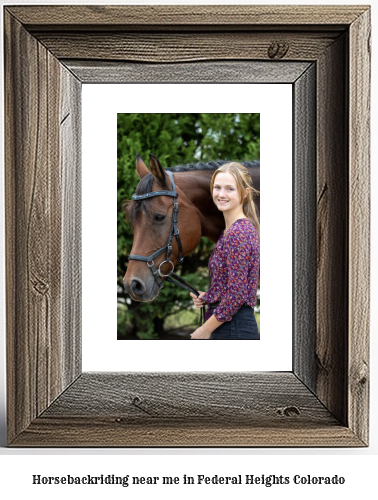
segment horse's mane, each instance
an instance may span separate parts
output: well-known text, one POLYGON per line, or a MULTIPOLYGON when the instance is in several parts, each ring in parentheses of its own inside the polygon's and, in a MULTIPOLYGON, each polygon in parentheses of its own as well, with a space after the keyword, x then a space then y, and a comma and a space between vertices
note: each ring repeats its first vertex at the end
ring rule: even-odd
MULTIPOLYGON (((125 211, 126 217, 132 228, 136 223, 138 214, 141 210, 144 212, 148 212, 153 198, 149 199, 139 200, 128 200, 124 202, 122 206, 125 211)), ((192 171, 215 170, 224 164, 231 162, 235 160, 216 160, 205 163, 199 162, 193 164, 179 165, 172 167, 164 169, 173 172, 185 172, 192 171)), ((152 186, 155 179, 151 172, 142 178, 139 182, 136 189, 136 194, 140 195, 148 193, 152 191, 152 186)), ((246 167, 252 167, 259 166, 259 161, 241 161, 240 163, 246 167)), ((160 186, 165 189, 169 189, 172 187, 167 185, 160 186)))
MULTIPOLYGON (((165 169, 174 172, 198 171, 207 170, 215 170, 224 164, 233 162, 236 160, 217 160, 211 161, 206 163, 198 162, 194 164, 178 165, 174 167, 169 167, 165 169)), ((259 161, 241 161, 240 163, 246 167, 251 167, 259 165, 259 161)))

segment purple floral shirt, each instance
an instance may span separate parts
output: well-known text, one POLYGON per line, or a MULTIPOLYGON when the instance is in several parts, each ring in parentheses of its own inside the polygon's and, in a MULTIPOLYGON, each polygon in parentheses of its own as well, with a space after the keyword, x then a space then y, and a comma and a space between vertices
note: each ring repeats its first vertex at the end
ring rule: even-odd
POLYGON ((226 233, 222 232, 209 260, 210 289, 202 297, 203 301, 208 303, 221 302, 213 312, 218 322, 231 321, 232 317, 244 303, 254 307, 257 302, 257 290, 259 274, 260 254, 260 246, 257 232, 251 221, 246 218, 236 220, 229 228, 226 233))

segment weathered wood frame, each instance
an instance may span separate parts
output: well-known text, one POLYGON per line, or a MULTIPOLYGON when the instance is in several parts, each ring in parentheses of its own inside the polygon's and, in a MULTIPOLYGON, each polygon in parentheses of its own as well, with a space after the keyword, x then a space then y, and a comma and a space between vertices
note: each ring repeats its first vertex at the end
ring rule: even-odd
POLYGON ((369 345, 369 197, 370 7, 359 6, 190 6, 26 6, 5 7, 5 97, 7 352, 8 445, 12 446, 368 446, 369 345), (295 285, 293 371, 285 373, 81 373, 80 250, 80 92, 82 82, 137 81, 192 81, 215 81, 242 82, 244 72, 236 71, 241 62, 255 64, 251 81, 292 82, 294 102, 294 275, 295 285), (193 72, 181 71, 189 63, 193 72))

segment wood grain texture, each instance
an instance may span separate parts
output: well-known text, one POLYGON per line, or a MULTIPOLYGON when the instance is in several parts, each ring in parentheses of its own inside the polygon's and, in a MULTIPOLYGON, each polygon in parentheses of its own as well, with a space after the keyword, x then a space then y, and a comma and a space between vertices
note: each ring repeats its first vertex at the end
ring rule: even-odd
POLYGON ((334 42, 339 34, 333 32, 317 33, 305 33, 226 32, 216 33, 147 33, 139 32, 135 33, 101 32, 80 33, 62 32, 57 33, 41 32, 35 33, 36 38, 56 57, 60 59, 71 59, 121 61, 172 63, 176 62, 214 60, 279 60, 283 59, 288 60, 313 61, 319 58, 329 45, 334 42))
POLYGON ((296 62, 240 61, 213 61, 179 64, 140 64, 136 63, 85 61, 63 60, 64 65, 83 83, 144 83, 148 84, 157 83, 213 83, 215 78, 218 83, 268 83, 272 82, 293 83, 308 68, 310 63, 304 62, 296 62))
POLYGON ((69 446, 80 447, 186 447, 291 447, 295 446, 312 447, 359 447, 363 445, 353 432, 348 427, 323 425, 311 427, 274 428, 258 427, 249 424, 237 426, 218 422, 209 423, 208 419, 204 422, 198 424, 186 423, 164 419, 164 421, 130 425, 110 418, 93 417, 89 419, 77 419, 55 418, 47 419, 39 418, 32 422, 28 429, 17 437, 11 446, 18 447, 33 447, 37 446, 52 447, 65 447, 69 446))
POLYGON ((60 162, 61 166, 62 226, 61 296, 62 304, 62 359, 65 364, 62 373, 62 383, 64 387, 71 383, 81 372, 82 346, 81 338, 82 298, 81 265, 82 261, 81 246, 81 235, 82 231, 81 214, 82 185, 81 180, 81 83, 74 75, 61 64, 61 80, 60 139, 61 155, 60 162))
POLYGON ((55 372, 57 367, 52 358, 59 350, 56 334, 60 331, 59 316, 59 306, 56 302, 54 293, 60 276, 59 236, 51 230, 54 222, 60 223, 60 209, 60 200, 53 183, 59 183, 60 170, 52 169, 59 147, 57 143, 56 120, 49 121, 46 110, 49 90, 53 93, 51 97, 51 118, 56 112, 56 93, 60 88, 56 77, 56 69, 47 52, 16 20, 6 16, 5 76, 6 80, 6 102, 5 117, 9 119, 6 140, 6 159, 8 166, 6 173, 6 196, 12 205, 7 207, 6 230, 7 256, 13 255, 14 261, 12 268, 8 268, 7 285, 12 294, 7 303, 7 341, 10 348, 7 362, 14 375, 8 379, 8 396, 9 406, 8 433, 14 437, 60 393, 59 374, 55 372), (18 54, 17 47, 20 43, 23 47, 23 52, 18 54))
POLYGON ((294 132, 293 198, 293 242, 294 250, 293 254, 294 280, 293 294, 294 346, 293 369, 297 375, 311 390, 315 392, 317 375, 315 352, 316 332, 316 170, 316 67, 313 63, 297 80, 293 86, 294 132))
POLYGON ((176 418, 188 422, 202 418, 206 418, 217 421, 247 422, 261 425, 280 424, 290 425, 301 422, 305 425, 328 423, 338 425, 337 421, 329 412, 293 373, 261 373, 137 373, 120 374, 114 373, 85 373, 43 413, 43 417, 58 417, 74 415, 78 417, 88 417, 92 415, 128 419, 148 422, 152 419, 176 418), (268 406, 266 394, 270 394, 268 406))
POLYGON ((347 392, 348 376, 348 258, 348 185, 349 181, 348 166, 348 115, 346 107, 348 89, 346 76, 347 66, 347 35, 340 37, 319 60, 317 68, 318 81, 317 96, 318 103, 317 118, 317 134, 318 140, 317 155, 317 325, 316 346, 317 372, 316 393, 323 402, 342 423, 347 424, 348 404, 347 392))
POLYGON ((369 388, 369 341, 370 319, 370 246, 369 242, 370 230, 370 63, 370 39, 371 35, 370 18, 370 11, 366 11, 350 28, 350 63, 351 78, 349 100, 350 143, 349 152, 349 264, 349 321, 348 325, 349 335, 349 365, 348 369, 349 379, 349 427, 364 440, 368 442, 369 388))
POLYGON ((55 399, 73 378, 62 375, 68 366, 62 359, 62 299, 61 281, 62 271, 62 177, 60 151, 61 83, 61 64, 14 19, 6 14, 5 19, 6 40, 5 45, 5 115, 7 124, 5 153, 6 157, 6 211, 7 299, 8 429, 9 441, 20 432, 55 399))
POLYGON ((135 374, 85 373, 61 395, 12 445, 19 446, 31 446, 37 442, 44 446, 67 446, 66 442, 82 446, 100 446, 104 441, 111 446, 249 446, 290 446, 298 440, 298 429, 305 429, 303 445, 311 446, 320 441, 323 446, 333 446, 336 440, 343 446, 361 446, 352 433, 342 426, 295 375, 290 373, 271 373, 259 374, 225 373, 218 374, 200 373, 135 374), (270 403, 266 405, 266 394, 271 394, 270 403))
POLYGON ((288 27, 323 25, 339 27, 349 25, 366 10, 366 6, 315 6, 293 5, 288 6, 268 5, 224 5, 220 8, 216 6, 190 5, 122 6, 45 6, 19 6, 6 7, 15 16, 30 30, 43 27, 52 29, 61 28, 77 30, 77 28, 98 28, 106 26, 123 29, 149 29, 153 26, 167 29, 212 26, 217 26, 222 28, 236 26, 252 26, 256 29, 263 26, 288 27))
POLYGON ((369 214, 369 52, 370 20, 368 7, 287 7, 286 11, 266 7, 208 6, 201 13, 196 6, 103 7, 19 7, 5 7, 5 99, 7 342, 8 439, 11 446, 366 446, 368 442, 369 214), (204 82, 224 81, 246 82, 238 69, 253 59, 257 61, 248 78, 290 79, 294 72, 295 132, 295 251, 297 279, 302 265, 304 276, 296 284, 302 296, 296 298, 293 374, 81 374, 80 305, 80 82, 138 81, 150 72, 149 82, 175 78, 177 82, 193 81, 200 72, 204 82), (314 212, 312 187, 316 173, 316 318, 312 322, 314 292, 313 263, 314 212), (311 117, 314 85, 316 89, 316 167, 314 172, 314 123, 311 117), (262 62, 269 65, 269 70, 257 69, 262 62), (316 62, 316 82, 310 65, 316 62), (191 69, 193 76, 182 76, 191 69))

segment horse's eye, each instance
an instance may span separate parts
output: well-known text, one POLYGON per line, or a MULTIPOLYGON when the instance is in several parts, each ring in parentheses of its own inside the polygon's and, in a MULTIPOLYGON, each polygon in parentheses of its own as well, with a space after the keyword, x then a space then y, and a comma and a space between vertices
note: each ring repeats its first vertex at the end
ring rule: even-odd
POLYGON ((156 222, 161 222, 165 220, 165 216, 160 214, 156 214, 154 218, 156 222))

